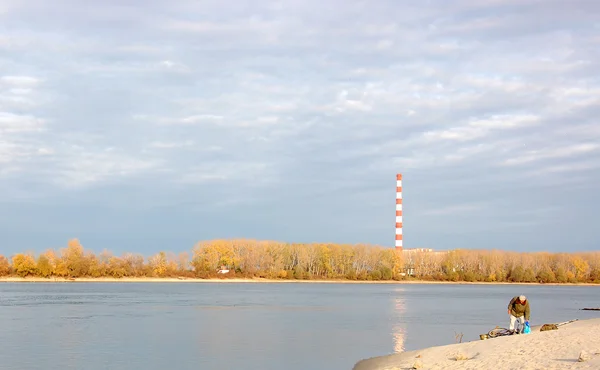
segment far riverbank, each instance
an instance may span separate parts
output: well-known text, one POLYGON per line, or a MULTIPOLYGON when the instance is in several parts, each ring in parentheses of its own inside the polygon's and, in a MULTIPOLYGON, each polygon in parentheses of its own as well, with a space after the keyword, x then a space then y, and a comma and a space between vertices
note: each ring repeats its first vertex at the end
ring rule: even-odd
POLYGON ((51 282, 82 282, 123 283, 275 283, 318 284, 394 284, 398 285, 411 284, 435 284, 458 285, 528 285, 537 286, 541 285, 550 286, 596 286, 600 287, 600 284, 588 283, 530 283, 496 282, 433 281, 427 280, 380 280, 376 281, 372 280, 305 280, 253 278, 209 278, 203 279, 199 278, 145 277, 127 277, 119 278, 101 277, 97 278, 85 277, 73 278, 53 277, 49 278, 37 277, 27 277, 10 276, 6 277, 0 277, 0 282, 21 282, 25 283, 30 282, 34 283, 51 282))

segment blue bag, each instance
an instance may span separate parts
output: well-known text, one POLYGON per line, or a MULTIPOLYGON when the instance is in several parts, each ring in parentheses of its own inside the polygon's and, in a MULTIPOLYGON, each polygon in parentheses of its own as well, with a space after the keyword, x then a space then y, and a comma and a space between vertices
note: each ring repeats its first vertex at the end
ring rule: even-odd
POLYGON ((532 332, 531 331, 530 325, 528 321, 527 322, 526 320, 525 325, 523 332, 524 334, 528 334, 532 332))

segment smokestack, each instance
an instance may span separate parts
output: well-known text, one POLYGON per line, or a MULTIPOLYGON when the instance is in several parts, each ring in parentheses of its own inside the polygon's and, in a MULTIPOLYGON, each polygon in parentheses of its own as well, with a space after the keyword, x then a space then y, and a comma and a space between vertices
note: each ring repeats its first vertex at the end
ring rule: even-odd
POLYGON ((397 174, 396 179, 397 183, 396 184, 396 230, 395 243, 395 247, 397 251, 402 251, 403 247, 402 234, 402 180, 402 174, 397 174))

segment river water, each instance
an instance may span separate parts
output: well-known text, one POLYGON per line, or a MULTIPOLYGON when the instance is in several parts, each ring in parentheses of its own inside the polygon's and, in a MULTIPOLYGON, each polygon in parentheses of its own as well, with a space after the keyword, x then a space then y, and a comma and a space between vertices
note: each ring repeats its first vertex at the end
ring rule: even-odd
POLYGON ((509 299, 522 293, 529 297, 532 311, 531 325, 597 317, 599 312, 578 310, 583 307, 600 306, 600 287, 477 285, 314 284, 216 283, 0 283, 0 369, 34 369, 59 370, 141 369, 146 370, 222 369, 349 370, 361 359, 431 346, 455 343, 455 334, 463 334, 463 341, 478 340, 478 336, 497 325, 508 327, 508 318, 506 309, 509 299))

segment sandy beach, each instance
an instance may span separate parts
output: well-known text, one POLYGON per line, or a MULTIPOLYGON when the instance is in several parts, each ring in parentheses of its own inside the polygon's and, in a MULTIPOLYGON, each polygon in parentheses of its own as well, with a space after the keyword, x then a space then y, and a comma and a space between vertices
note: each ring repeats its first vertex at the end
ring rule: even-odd
POLYGON ((275 283, 318 284, 426 284, 475 285, 532 285, 536 286, 540 285, 555 286, 595 286, 600 287, 600 284, 580 283, 575 284, 569 283, 550 283, 546 284, 534 283, 491 282, 467 282, 416 280, 403 280, 397 281, 393 280, 381 281, 349 280, 307 280, 252 278, 210 278, 206 279, 196 278, 160 277, 126 277, 120 278, 102 277, 96 278, 86 277, 72 278, 54 277, 48 278, 36 277, 0 276, 0 282, 99 282, 106 283, 111 282, 126 283, 130 282, 139 283, 275 283))
POLYGON ((433 370, 438 369, 470 369, 474 370, 493 369, 511 370, 584 369, 600 369, 600 318, 573 322, 560 327, 556 330, 540 332, 540 326, 533 327, 530 334, 510 336, 435 347, 367 359, 360 361, 354 366, 353 370, 390 370, 423 369, 433 370), (579 361, 582 350, 585 361, 579 361))

